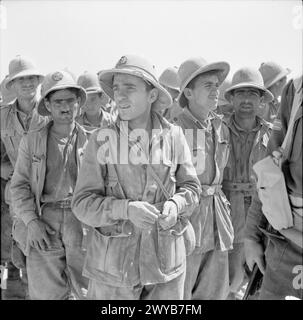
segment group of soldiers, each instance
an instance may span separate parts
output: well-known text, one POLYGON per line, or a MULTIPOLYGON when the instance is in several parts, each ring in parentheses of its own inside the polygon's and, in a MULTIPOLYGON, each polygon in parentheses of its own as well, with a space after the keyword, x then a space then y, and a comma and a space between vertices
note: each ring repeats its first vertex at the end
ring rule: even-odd
POLYGON ((300 105, 294 119, 289 153, 283 168, 292 209, 296 217, 293 228, 302 235, 302 78, 286 80, 291 71, 272 61, 255 68, 244 67, 235 72, 231 82, 226 81, 231 65, 223 61, 209 63, 201 57, 190 58, 177 67, 168 67, 158 79, 154 64, 136 55, 124 55, 113 68, 96 72, 85 72, 77 78, 68 70, 59 70, 43 75, 29 59, 19 55, 10 61, 8 76, 1 82, 1 273, 2 299, 62 300, 67 299, 102 299, 209 300, 242 299, 241 292, 250 279, 254 265, 258 266, 263 275, 262 285, 258 293, 258 299, 283 299, 287 296, 302 299, 302 287, 295 286, 293 268, 302 264, 302 246, 274 228, 264 216, 257 188, 257 178, 253 166, 280 147, 287 130, 294 97, 300 95, 300 105))

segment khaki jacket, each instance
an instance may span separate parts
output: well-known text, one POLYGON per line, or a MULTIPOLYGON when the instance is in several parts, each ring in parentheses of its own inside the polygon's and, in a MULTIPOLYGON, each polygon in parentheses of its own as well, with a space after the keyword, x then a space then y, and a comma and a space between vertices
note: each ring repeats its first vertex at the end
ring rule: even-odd
MULTIPOLYGON (((271 132, 271 124, 264 120, 258 117, 257 120, 261 128, 256 132, 249 158, 248 169, 248 176, 245 177, 245 181, 238 182, 237 177, 240 176, 236 173, 241 169, 236 165, 237 161, 242 155, 237 153, 233 148, 233 144, 231 142, 231 150, 228 162, 224 172, 223 190, 231 204, 231 212, 235 235, 234 242, 236 243, 243 242, 244 236, 244 230, 246 217, 250 206, 253 194, 256 188, 256 176, 252 168, 255 163, 267 156, 267 145, 271 132), (250 202, 247 202, 246 197, 249 197, 250 202)), ((235 136, 239 136, 238 130, 234 123, 234 117, 232 116, 225 119, 227 125, 230 131, 230 137, 235 136)), ((236 144, 237 139, 235 138, 234 141, 236 144)))
MULTIPOLYGON (((27 225, 32 220, 38 217, 41 213, 40 204, 41 196, 43 191, 46 172, 47 148, 47 140, 49 129, 52 124, 52 120, 46 126, 39 130, 33 131, 23 137, 20 143, 19 152, 13 176, 11 182, 11 186, 10 190, 13 208, 16 215, 27 225)), ((78 173, 79 171, 83 154, 88 141, 88 133, 80 125, 76 124, 78 130, 76 144, 77 160, 78 173)))
POLYGON ((92 227, 92 233, 88 242, 86 259, 84 266, 84 275, 98 281, 119 287, 162 283, 172 280, 185 271, 186 263, 185 247, 183 235, 184 230, 181 217, 187 218, 198 203, 201 190, 200 185, 190 158, 189 151, 185 138, 180 128, 169 123, 157 113, 151 113, 153 127, 157 132, 153 133, 151 143, 152 147, 147 155, 152 158, 152 164, 136 164, 123 156, 132 156, 133 147, 137 144, 127 135, 128 125, 118 119, 107 128, 99 129, 93 133, 86 149, 83 163, 78 178, 72 202, 72 209, 79 220, 92 227), (163 192, 157 184, 149 170, 150 165, 154 170, 177 206, 179 218, 177 224, 168 230, 163 230, 157 222, 151 231, 139 229, 128 219, 127 210, 129 201, 145 201, 154 205, 161 211, 166 198, 163 192), (117 154, 117 159, 111 163, 105 159, 109 147, 113 155, 117 154), (104 136, 110 136, 110 143, 106 143, 104 136), (161 144, 163 148, 163 160, 160 159, 161 144), (125 138, 125 143, 120 142, 125 138))
MULTIPOLYGON (((193 213, 190 219, 195 230, 196 238, 196 252, 205 252, 216 249, 223 251, 231 249, 233 241, 234 234, 231 220, 229 203, 221 189, 223 177, 223 171, 227 163, 229 152, 229 134, 228 129, 221 119, 223 118, 212 112, 210 116, 211 120, 212 140, 214 147, 214 165, 215 171, 212 183, 206 184, 201 173, 198 177, 202 187, 202 193, 199 204, 193 213)), ((196 132, 200 127, 197 121, 187 108, 184 108, 183 113, 179 115, 179 119, 176 123, 180 125, 183 130, 190 129, 194 129, 194 137, 196 137, 196 132)), ((192 152, 205 149, 205 155, 209 151, 202 145, 202 141, 194 141, 194 143, 189 143, 192 152)), ((210 170, 209 163, 205 162, 205 171, 210 170)))

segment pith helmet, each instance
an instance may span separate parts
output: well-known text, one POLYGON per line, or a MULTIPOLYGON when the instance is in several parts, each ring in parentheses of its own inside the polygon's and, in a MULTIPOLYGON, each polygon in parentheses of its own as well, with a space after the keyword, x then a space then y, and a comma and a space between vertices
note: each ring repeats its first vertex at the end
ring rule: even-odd
POLYGON ((180 91, 180 81, 178 75, 178 69, 175 65, 174 67, 169 67, 163 71, 159 78, 159 82, 160 84, 170 88, 177 91, 180 91))
POLYGON ((54 91, 72 88, 76 88, 79 92, 80 100, 80 107, 84 106, 86 99, 86 93, 84 89, 78 85, 72 75, 68 71, 60 70, 62 71, 57 71, 47 74, 42 84, 41 89, 41 96, 40 100, 38 104, 38 113, 44 116, 50 115, 50 113, 45 106, 44 99, 48 94, 54 91))
POLYGON ((234 90, 240 88, 254 88, 259 90, 263 92, 264 99, 264 103, 266 103, 272 101, 274 97, 273 96, 271 92, 264 87, 264 84, 263 79, 261 74, 258 70, 253 68, 245 67, 246 68, 242 68, 235 72, 232 79, 232 83, 230 87, 226 90, 224 96, 226 100, 230 102, 230 97, 233 91, 234 90))
POLYGON ((178 97, 178 100, 181 107, 185 107, 187 104, 187 100, 184 95, 184 90, 191 81, 198 76, 209 71, 218 71, 219 84, 221 84, 229 73, 230 67, 228 63, 223 61, 219 62, 209 63, 204 59, 200 57, 194 57, 196 58, 191 58, 183 62, 180 66, 178 72, 179 77, 180 81, 180 93, 178 97))
POLYGON ((284 77, 288 75, 291 71, 290 69, 286 68, 284 68, 278 64, 274 62, 271 61, 269 62, 262 63, 259 69, 263 78, 265 88, 269 88, 270 87, 284 77))
POLYGON ((19 55, 17 55, 14 59, 10 61, 9 66, 9 73, 8 78, 6 84, 6 88, 9 90, 11 86, 13 80, 20 77, 31 76, 35 75, 39 77, 39 82, 40 84, 43 80, 44 76, 36 67, 32 61, 26 58, 19 55))
POLYGON ((120 58, 115 67, 116 68, 101 71, 98 73, 100 84, 104 92, 114 101, 114 94, 112 88, 113 80, 113 76, 117 74, 126 74, 138 77, 143 80, 148 82, 158 89, 158 97, 156 101, 152 105, 153 110, 162 110, 170 107, 172 103, 172 99, 170 95, 165 88, 163 88, 157 79, 155 66, 150 63, 149 61, 142 57, 134 55, 125 55, 120 58))
POLYGON ((98 78, 97 74, 90 72, 86 71, 78 77, 77 84, 83 88, 87 93, 92 92, 102 92, 98 78))

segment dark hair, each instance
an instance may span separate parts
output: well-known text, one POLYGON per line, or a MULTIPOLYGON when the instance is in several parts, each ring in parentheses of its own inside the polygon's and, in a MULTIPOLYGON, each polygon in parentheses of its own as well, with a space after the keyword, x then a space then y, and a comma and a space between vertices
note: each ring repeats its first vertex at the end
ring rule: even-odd
POLYGON ((190 81, 186 87, 187 88, 194 89, 196 81, 201 77, 204 76, 217 75, 219 75, 217 74, 222 72, 219 70, 212 70, 208 71, 204 73, 198 75, 190 81))
POLYGON ((71 87, 67 87, 69 88, 60 89, 49 92, 45 97, 46 100, 50 101, 51 97, 55 92, 63 90, 68 90, 76 95, 77 98, 81 97, 80 96, 80 92, 77 88, 71 87))
POLYGON ((154 87, 155 89, 154 85, 152 85, 149 81, 145 80, 143 80, 145 84, 146 90, 148 92, 152 90, 154 87))

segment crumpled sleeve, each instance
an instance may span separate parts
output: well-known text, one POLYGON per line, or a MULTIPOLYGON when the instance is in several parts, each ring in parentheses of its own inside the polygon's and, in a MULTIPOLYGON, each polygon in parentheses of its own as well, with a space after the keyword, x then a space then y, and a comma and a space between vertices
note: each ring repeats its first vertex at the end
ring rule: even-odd
POLYGON ((11 199, 14 213, 20 218, 21 218, 26 225, 31 221, 38 218, 36 204, 35 200, 35 196, 32 191, 30 182, 32 169, 31 166, 32 165, 31 160, 29 149, 29 145, 28 141, 29 137, 28 135, 22 138, 20 142, 17 159, 13 175, 11 181, 11 185, 10 189, 11 195, 11 199))
POLYGON ((177 161, 178 165, 176 171, 176 192, 170 200, 173 200, 176 204, 178 208, 178 214, 190 216, 195 208, 199 205, 199 201, 202 190, 201 189, 201 185, 192 162, 190 150, 187 142, 181 127, 175 126, 174 130, 175 138, 175 146, 177 161))
POLYGON ((98 159, 100 155, 100 144, 97 140, 99 129, 92 134, 90 138, 84 154, 84 158, 81 165, 76 184, 72 200, 72 210, 78 219, 89 226, 96 227, 108 226, 114 224, 119 220, 127 220, 128 199, 118 199, 112 196, 107 196, 106 193, 105 177, 107 171, 106 164, 102 164, 98 159))

